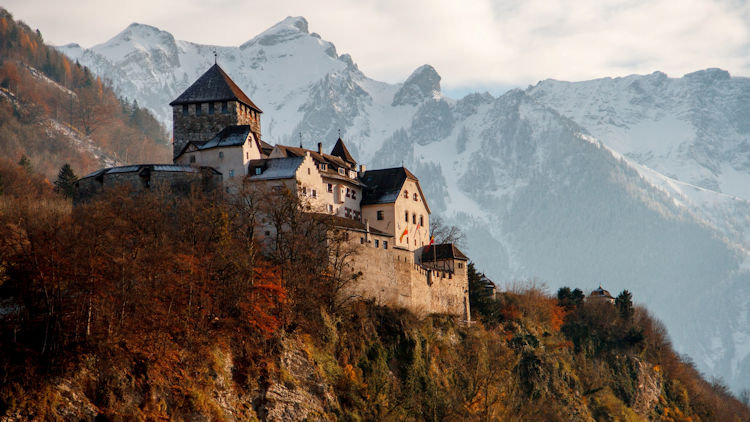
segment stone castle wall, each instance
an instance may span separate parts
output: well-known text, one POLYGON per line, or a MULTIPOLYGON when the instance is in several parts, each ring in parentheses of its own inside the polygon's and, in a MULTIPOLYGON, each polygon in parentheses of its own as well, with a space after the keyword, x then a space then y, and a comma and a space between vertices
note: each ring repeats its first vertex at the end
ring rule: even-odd
POLYGON ((362 276, 351 288, 351 293, 361 297, 374 299, 378 304, 405 308, 419 315, 434 313, 443 313, 456 315, 469 320, 468 281, 465 266, 455 272, 431 270, 415 262, 415 252, 399 248, 382 249, 382 240, 389 240, 393 238, 368 235, 370 241, 361 243, 365 233, 353 233, 351 241, 357 250, 350 264, 353 270, 362 272, 362 276), (380 247, 374 247, 376 238, 380 247))
POLYGON ((222 185, 222 175, 208 169, 202 169, 196 172, 162 171, 150 169, 145 166, 132 166, 139 168, 135 171, 128 171, 109 173, 105 173, 99 176, 82 178, 75 182, 76 189, 73 200, 75 204, 87 201, 107 189, 127 186, 132 192, 163 189, 175 194, 187 195, 193 189, 200 189, 205 191, 214 190, 222 185))
POLYGON ((226 112, 222 112, 222 102, 214 102, 213 114, 209 114, 209 103, 187 104, 187 115, 183 110, 183 105, 173 105, 173 135, 174 139, 173 152, 173 157, 177 156, 183 149, 188 142, 199 142, 209 140, 225 128, 232 125, 250 125, 253 131, 260 137, 260 114, 241 103, 234 101, 228 101, 226 112), (196 113, 196 107, 200 107, 200 114, 196 113))

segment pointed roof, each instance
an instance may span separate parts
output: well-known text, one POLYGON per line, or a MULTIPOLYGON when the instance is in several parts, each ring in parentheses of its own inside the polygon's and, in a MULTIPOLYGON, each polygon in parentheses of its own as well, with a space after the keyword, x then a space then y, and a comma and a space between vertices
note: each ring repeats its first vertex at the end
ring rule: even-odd
POLYGON ((390 203, 394 203, 398 198, 402 188, 406 180, 410 179, 416 182, 418 189, 428 213, 431 213, 429 206, 416 176, 404 167, 396 167, 387 169, 369 170, 365 172, 362 181, 366 186, 361 205, 368 205, 390 203))
POLYGON ((214 64, 176 99, 169 104, 171 106, 185 104, 220 101, 238 101, 253 109, 258 112, 263 113, 222 69, 218 64, 214 64))
POLYGON ((339 157, 349 164, 356 165, 356 161, 349 152, 344 143, 342 139, 339 137, 331 152, 330 156, 331 155, 339 157))

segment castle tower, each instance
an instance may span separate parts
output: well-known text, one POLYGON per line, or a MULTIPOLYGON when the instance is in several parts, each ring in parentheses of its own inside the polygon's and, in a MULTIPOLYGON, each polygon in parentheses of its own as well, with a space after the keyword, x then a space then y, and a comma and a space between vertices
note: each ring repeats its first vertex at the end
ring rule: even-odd
POLYGON ((217 64, 214 64, 175 100, 170 103, 173 109, 173 158, 178 155, 189 141, 198 142, 209 140, 226 127, 233 125, 249 125, 259 140, 261 133, 260 115, 262 112, 217 64))

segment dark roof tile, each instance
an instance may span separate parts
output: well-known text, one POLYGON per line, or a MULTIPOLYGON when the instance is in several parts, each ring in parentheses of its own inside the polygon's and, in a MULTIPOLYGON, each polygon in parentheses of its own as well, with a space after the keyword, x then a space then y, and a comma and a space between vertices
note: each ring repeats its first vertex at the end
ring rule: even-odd
POLYGON ((176 99, 170 103, 170 106, 185 104, 220 101, 238 101, 259 112, 263 113, 221 68, 218 64, 214 64, 176 99))

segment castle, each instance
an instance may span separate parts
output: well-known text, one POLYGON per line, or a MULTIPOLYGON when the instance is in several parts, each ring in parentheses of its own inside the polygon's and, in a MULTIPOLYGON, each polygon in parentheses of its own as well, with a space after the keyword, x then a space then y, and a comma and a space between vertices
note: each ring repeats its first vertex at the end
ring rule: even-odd
POLYGON ((280 145, 270 145, 261 139, 261 111, 218 65, 215 64, 170 104, 173 111, 173 164, 142 164, 101 169, 76 181, 78 198, 85 199, 110 186, 127 184, 136 189, 148 189, 153 186, 166 184, 174 191, 186 190, 198 182, 207 190, 244 180, 266 186, 269 192, 285 188, 310 205, 312 209, 331 215, 337 227, 349 233, 348 239, 357 249, 350 263, 353 270, 363 272, 353 288, 355 295, 373 299, 380 304, 404 307, 418 313, 448 313, 470 319, 466 257, 454 244, 430 245, 430 209, 417 177, 404 167, 370 170, 355 161, 340 136, 330 153, 324 153, 320 142, 316 150, 280 145))

